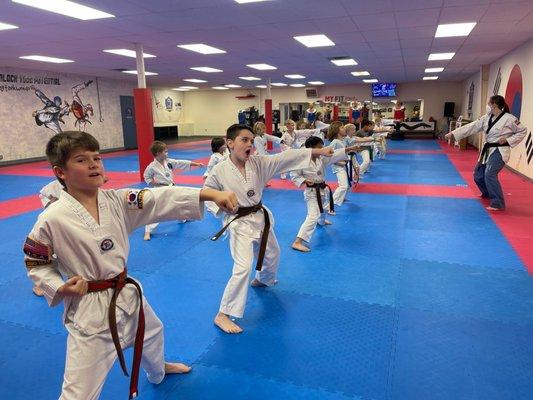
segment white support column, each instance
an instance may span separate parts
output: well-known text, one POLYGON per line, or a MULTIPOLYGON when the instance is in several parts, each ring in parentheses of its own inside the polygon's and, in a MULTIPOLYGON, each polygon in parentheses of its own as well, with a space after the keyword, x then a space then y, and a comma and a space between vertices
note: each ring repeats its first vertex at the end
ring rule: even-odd
POLYGON ((136 57, 137 74, 138 82, 138 87, 141 88, 146 88, 146 83, 145 70, 143 52, 143 48, 142 44, 138 43, 135 43, 136 57))

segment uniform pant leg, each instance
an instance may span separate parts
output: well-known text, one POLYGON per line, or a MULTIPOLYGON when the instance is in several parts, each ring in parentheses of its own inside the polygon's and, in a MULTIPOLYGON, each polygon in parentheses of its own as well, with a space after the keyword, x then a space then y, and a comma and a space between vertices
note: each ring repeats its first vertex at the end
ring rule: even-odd
POLYGON ((485 183, 485 173, 486 165, 484 164, 478 163, 475 168, 473 174, 474 180, 479 189, 480 190, 483 197, 489 197, 489 193, 487 187, 485 183))
POLYGON ((297 236, 307 242, 309 242, 316 228, 318 222, 321 215, 316 197, 312 197, 306 200, 307 210, 307 214, 306 218, 300 228, 297 236))
POLYGON ((268 286, 274 285, 277 277, 277 273, 279 265, 280 259, 280 248, 275 234, 273 229, 271 228, 269 232, 269 235, 263 263, 262 270, 256 272, 256 279, 268 286))
POLYGON ((252 238, 231 232, 230 235, 230 248, 234 263, 231 277, 226 286, 220 305, 220 312, 239 318, 243 317, 249 284, 249 278, 254 257, 254 247, 258 239, 252 238))
POLYGON ((344 201, 347 192, 349 188, 347 174, 344 168, 339 170, 335 173, 337 177, 338 181, 338 186, 333 195, 334 204, 340 206, 344 201))
POLYGON ((501 185, 498 179, 498 175, 500 171, 501 171, 505 164, 502 158, 500 151, 497 148, 491 155, 486 165, 484 177, 486 185, 490 199, 490 206, 495 208, 504 209, 505 207, 505 203, 504 196, 501 185))
POLYGON ((364 174, 369 168, 370 164, 370 152, 367 150, 362 150, 361 152, 361 156, 363 161, 360 166, 360 174, 364 174))
MULTIPOLYGON (((160 383, 163 379, 165 375, 164 364, 165 366, 164 351, 164 334, 163 325, 149 304, 146 301, 144 306, 145 322, 145 333, 141 363, 141 367, 146 371, 147 377, 150 382, 156 384, 160 383)), ((137 323, 136 319, 132 324, 133 332, 136 333, 137 323)), ((133 345, 135 337, 133 333, 133 339, 131 345, 133 345)))

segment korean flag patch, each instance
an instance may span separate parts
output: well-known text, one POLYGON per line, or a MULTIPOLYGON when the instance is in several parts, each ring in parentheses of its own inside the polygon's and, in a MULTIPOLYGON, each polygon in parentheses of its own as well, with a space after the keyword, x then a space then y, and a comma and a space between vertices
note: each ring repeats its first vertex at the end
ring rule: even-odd
POLYGON ((146 189, 142 189, 144 190, 129 190, 126 195, 126 198, 128 209, 134 210, 143 208, 143 199, 146 189))

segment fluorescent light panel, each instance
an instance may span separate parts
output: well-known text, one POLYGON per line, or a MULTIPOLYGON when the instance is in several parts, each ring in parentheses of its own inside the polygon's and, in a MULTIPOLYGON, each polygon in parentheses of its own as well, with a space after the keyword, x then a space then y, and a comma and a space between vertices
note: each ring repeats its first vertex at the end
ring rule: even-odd
POLYGON ((363 82, 366 83, 376 83, 379 81, 376 79, 363 79, 363 82))
POLYGON ((287 84, 279 82, 274 82, 276 83, 271 83, 271 86, 282 87, 287 86, 287 84))
POLYGON ((192 79, 183 79, 183 81, 194 83, 205 83, 209 82, 205 80, 190 78, 192 79))
POLYGON ((297 74, 290 74, 288 75, 283 75, 287 78, 292 79, 305 79, 305 76, 297 74))
POLYGON ((189 69, 193 70, 208 73, 212 73, 223 72, 222 70, 214 68, 208 67, 192 67, 189 69))
POLYGON ((326 35, 322 34, 317 35, 295 36, 293 38, 306 46, 311 48, 316 47, 335 46, 335 43, 329 39, 326 35))
POLYGON ((239 88, 243 87, 241 85, 231 84, 228 84, 224 85, 225 87, 230 88, 239 88))
POLYGON ((27 56, 22 56, 18 58, 22 59, 45 62, 56 63, 68 63, 75 62, 72 60, 64 59, 45 56, 35 55, 31 55, 27 56))
POLYGON ((229 88, 222 86, 215 86, 213 87, 212 88, 212 89, 219 90, 229 90, 229 88))
POLYGON ((435 35, 436 38, 443 37, 455 37, 468 36, 476 25, 476 22, 469 22, 471 23, 466 23, 444 24, 438 25, 435 35))
POLYGON ((351 66, 358 65, 357 61, 356 61, 352 58, 335 58, 329 60, 334 64, 338 66, 351 66))
POLYGON ((9 24, 0 22, 0 30, 8 30, 13 29, 17 29, 20 27, 13 25, 9 24))
POLYGON ((256 81, 261 80, 261 78, 250 76, 242 76, 244 77, 239 77, 239 79, 250 81, 256 81))
POLYGON ((226 51, 221 49, 216 48, 205 44, 189 44, 187 45, 177 45, 177 47, 188 50, 203 54, 221 54, 226 53, 226 51))
MULTIPOLYGON (((137 75, 137 70, 128 70, 124 71, 121 72, 129 74, 137 75)), ((158 73, 145 71, 145 76, 151 76, 158 75, 158 73)))
POLYGON ((266 89, 268 87, 265 85, 256 85, 257 89, 258 88, 266 89))
POLYGON ((15 3, 21 4, 51 12, 83 20, 90 20, 115 17, 114 15, 83 5, 67 0, 11 0, 15 3))
POLYGON ((354 76, 368 76, 371 74, 367 71, 355 71, 350 73, 354 76))
POLYGON ((425 69, 425 73, 438 73, 443 71, 445 69, 442 67, 438 67, 434 68, 427 68, 425 69))
POLYGON ((325 83, 321 81, 309 81, 308 83, 312 85, 322 85, 325 83))
POLYGON ((181 86, 178 88, 182 89, 186 89, 189 90, 198 89, 198 87, 194 86, 181 86))
POLYGON ((259 2, 269 1, 271 0, 236 0, 234 1, 240 4, 243 4, 259 2))
POLYGON ((181 91, 185 92, 190 91, 190 89, 178 88, 174 88, 171 90, 177 91, 181 91))
POLYGON ((453 58, 455 54, 454 52, 452 53, 433 53, 429 55, 428 59, 429 61, 444 60, 448 60, 453 58))
POLYGON ((276 70, 277 68, 277 67, 262 63, 258 64, 248 64, 247 67, 253 68, 259 70, 276 70))
MULTIPOLYGON (((119 55, 134 58, 136 58, 136 51, 125 49, 110 49, 106 50, 103 50, 103 52, 119 55)), ((151 54, 145 53, 143 53, 143 58, 155 58, 156 56, 151 54)))
POLYGON ((438 78, 438 76, 427 76, 423 77, 423 80, 437 80, 438 78))
POLYGON ((301 87, 305 87, 307 85, 301 84, 290 84, 291 87, 297 87, 297 88, 301 87))

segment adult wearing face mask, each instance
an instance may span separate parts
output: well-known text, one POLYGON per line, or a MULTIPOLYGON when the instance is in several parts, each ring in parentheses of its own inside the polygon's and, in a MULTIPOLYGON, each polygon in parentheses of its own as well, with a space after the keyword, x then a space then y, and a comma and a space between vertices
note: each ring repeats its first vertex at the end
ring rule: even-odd
POLYGON ((510 114, 509 109, 502 96, 496 95, 490 98, 488 105, 490 109, 487 114, 475 121, 459 128, 445 135, 446 139, 453 138, 457 141, 483 130, 486 134, 484 143, 482 147, 479 159, 474 171, 474 179, 481 192, 481 198, 490 199, 490 204, 486 209, 492 211, 500 211, 505 209, 505 202, 503 192, 497 176, 510 157, 510 148, 518 145, 527 133, 527 128, 521 124, 517 117, 510 114))

